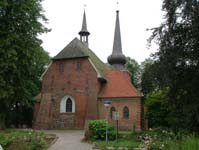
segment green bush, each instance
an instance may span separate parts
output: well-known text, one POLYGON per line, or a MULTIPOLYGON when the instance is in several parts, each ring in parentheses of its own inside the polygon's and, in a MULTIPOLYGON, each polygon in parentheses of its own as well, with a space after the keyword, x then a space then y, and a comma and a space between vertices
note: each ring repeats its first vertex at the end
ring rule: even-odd
POLYGON ((4 147, 8 145, 12 142, 12 139, 11 138, 5 137, 5 136, 0 134, 0 144, 3 148, 4 147))
MULTIPOLYGON (((91 138, 95 140, 105 140, 106 136, 106 120, 93 120, 89 122, 89 129, 91 133, 91 138)), ((110 140, 114 140, 115 138, 116 133, 113 126, 108 123, 107 126, 108 124, 107 128, 108 126, 108 139, 110 140)))
POLYGON ((168 89, 163 90, 165 91, 160 90, 154 91, 150 93, 149 93, 144 97, 146 97, 145 102, 145 106, 147 107, 147 111, 145 115, 147 116, 145 116, 149 121, 149 127, 157 128, 158 127, 168 127, 171 125, 169 124, 172 120, 172 116, 170 116, 170 107, 168 103, 168 97, 167 92, 168 94, 168 89))
POLYGON ((34 150, 40 150, 44 149, 47 145, 45 141, 44 140, 44 139, 36 137, 33 137, 31 141, 31 149, 34 150))

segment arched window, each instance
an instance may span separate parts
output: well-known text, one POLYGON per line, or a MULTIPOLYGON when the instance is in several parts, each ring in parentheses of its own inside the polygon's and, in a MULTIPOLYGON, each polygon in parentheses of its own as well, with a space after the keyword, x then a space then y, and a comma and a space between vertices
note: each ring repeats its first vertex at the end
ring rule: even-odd
POLYGON ((64 96, 61 101, 60 106, 60 111, 61 113, 68 112, 75 112, 75 100, 70 96, 64 96))
POLYGON ((110 116, 112 120, 113 118, 113 111, 114 113, 116 111, 115 107, 111 107, 110 112, 110 116))
POLYGON ((72 101, 69 97, 66 102, 66 112, 72 112, 72 101))
POLYGON ((125 106, 123 110, 123 117, 124 119, 128 119, 129 117, 129 110, 127 106, 125 106))

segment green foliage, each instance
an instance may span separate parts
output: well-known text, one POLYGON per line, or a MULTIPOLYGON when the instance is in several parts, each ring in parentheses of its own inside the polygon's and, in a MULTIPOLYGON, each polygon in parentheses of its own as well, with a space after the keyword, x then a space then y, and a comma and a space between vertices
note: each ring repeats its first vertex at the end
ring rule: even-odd
POLYGON ((169 107, 170 109, 168 102, 168 98, 167 94, 169 90, 167 89, 163 90, 165 91, 157 90, 159 91, 154 91, 146 95, 145 104, 147 107, 147 109, 146 116, 149 121, 149 127, 169 127, 170 125, 170 112, 169 107))
POLYGON ((170 111, 172 118, 170 119, 173 130, 180 130, 182 129, 199 132, 199 115, 198 111, 199 107, 199 99, 198 101, 199 94, 198 90, 199 84, 199 60, 198 62, 199 54, 199 0, 169 0, 171 1, 165 0, 163 2, 162 8, 165 13, 165 19, 163 23, 157 28, 153 28, 153 34, 150 40, 154 40, 159 45, 159 49, 155 56, 155 61, 156 67, 155 76, 158 81, 159 87, 163 88, 169 87, 168 100, 170 111))
POLYGON ((183 150, 198 150, 199 148, 199 138, 193 135, 189 135, 191 136, 188 136, 184 138, 183 139, 181 143, 181 145, 178 145, 179 149, 180 150, 180 149, 183 150))
POLYGON ((4 137, 3 135, 0 135, 0 144, 3 148, 4 147, 8 145, 12 142, 12 140, 7 138, 8 137, 4 137))
POLYGON ((115 135, 116 133, 113 126, 108 123, 108 125, 106 122, 106 120, 93 120, 89 122, 89 129, 91 132, 91 138, 95 140, 105 140, 106 136, 106 126, 107 124, 108 126, 108 138, 109 140, 113 140, 115 139, 115 135))
POLYGON ((129 57, 127 57, 127 64, 126 62, 125 67, 131 74, 131 80, 133 84, 134 85, 136 86, 134 87, 139 87, 140 85, 140 66, 137 62, 137 61, 129 57))
POLYGON ((159 136, 157 133, 157 136, 151 144, 150 142, 149 149, 150 150, 198 150, 199 148, 199 138, 194 135, 181 135, 181 137, 179 140, 172 132, 168 132, 168 134, 165 130, 165 134, 163 136, 159 136))
POLYGON ((150 150, 198 150, 199 148, 199 138, 197 135, 193 134, 188 134, 183 132, 179 132, 175 133, 174 132, 170 130, 166 130, 159 128, 151 129, 151 128, 147 131, 141 131, 137 132, 133 131, 129 132, 130 131, 120 131, 119 134, 120 135, 118 141, 110 141, 107 143, 106 141, 102 141, 98 140, 94 141, 94 144, 102 149, 106 149, 107 146, 110 146, 116 149, 120 149, 120 147, 131 149, 137 148, 140 147, 146 148, 150 150))
POLYGON ((131 134, 131 138, 135 140, 139 140, 143 141, 144 145, 148 147, 149 150, 198 150, 199 146, 199 137, 193 134, 189 134, 181 132, 179 132, 175 133, 170 130, 166 130, 159 128, 151 129, 151 127, 149 131, 136 132, 132 132, 131 134))
POLYGON ((116 149, 121 149, 121 147, 128 147, 128 149, 134 149, 135 147, 139 147, 142 143, 143 145, 143 141, 139 140, 138 140, 137 136, 131 136, 131 132, 129 131, 119 131, 119 133, 118 140, 110 141, 107 142, 103 140, 104 141, 100 140, 95 140, 94 143, 96 146, 101 148, 102 149, 106 149, 106 146, 110 146, 115 148, 116 149))
POLYGON ((141 63, 141 73, 142 71, 141 78, 141 88, 144 95, 145 95, 151 92, 156 89, 158 89, 158 85, 155 74, 156 72, 156 65, 152 59, 146 59, 145 61, 141 63))
MULTIPOLYGON (((8 124, 11 122, 15 122, 15 119, 11 118, 15 113, 20 114, 16 117, 19 122, 21 118, 17 118, 26 113, 22 110, 31 108, 32 100, 33 96, 37 94, 40 87, 39 77, 41 74, 44 65, 49 62, 49 57, 47 53, 42 49, 41 45, 42 41, 38 39, 38 35, 48 31, 42 24, 40 21, 46 22, 46 17, 42 14, 41 0, 30 0, 26 1, 22 0, 4 0, 0 2, 0 66, 0 107, 0 128, 5 125, 5 120, 8 124)), ((30 118, 31 119, 30 115, 26 119, 30 118)))
POLYGON ((95 141, 94 143, 95 145, 100 147, 109 146, 116 147, 114 148, 121 147, 129 147, 133 148, 137 147, 141 144, 143 143, 138 141, 126 139, 120 139, 117 141, 109 141, 108 143, 105 141, 95 141))
POLYGON ((32 139, 31 146, 31 150, 41 150, 47 147, 47 143, 46 142, 43 138, 33 137, 32 139))
POLYGON ((21 150, 23 149, 28 150, 42 150, 46 148, 47 146, 47 144, 49 144, 45 137, 46 135, 42 133, 32 131, 32 130, 21 131, 19 130, 15 130, 11 129, 13 130, 7 130, 0 132, 0 145, 6 150, 18 149, 21 150))

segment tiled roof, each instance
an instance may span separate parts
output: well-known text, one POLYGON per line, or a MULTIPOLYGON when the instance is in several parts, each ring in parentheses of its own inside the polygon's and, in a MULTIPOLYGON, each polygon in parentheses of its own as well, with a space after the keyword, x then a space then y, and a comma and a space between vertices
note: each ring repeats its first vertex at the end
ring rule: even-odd
POLYGON ((69 59, 74 58, 78 58, 87 57, 91 60, 92 64, 96 70, 99 78, 102 78, 106 80, 106 78, 104 74, 104 70, 110 68, 100 60, 93 52, 78 39, 76 38, 74 38, 64 49, 53 58, 53 60, 69 59))
POLYGON ((89 49, 82 44, 84 43, 80 43, 82 42, 76 38, 74 39, 61 51, 53 58, 53 60, 68 59, 75 58, 86 57, 90 56, 85 52, 86 50, 84 49, 89 49))
POLYGON ((99 95, 98 97, 103 98, 108 97, 106 98, 115 97, 141 97, 141 95, 137 89, 133 86, 130 80, 127 76, 127 72, 118 70, 105 70, 105 75, 107 79, 107 83, 103 86, 102 90, 99 95))

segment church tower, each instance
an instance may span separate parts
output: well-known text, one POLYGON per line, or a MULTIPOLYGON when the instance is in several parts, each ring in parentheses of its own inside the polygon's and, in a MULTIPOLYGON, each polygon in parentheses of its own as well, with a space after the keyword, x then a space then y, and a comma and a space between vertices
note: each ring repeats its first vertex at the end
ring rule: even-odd
POLYGON ((80 37, 80 41, 86 45, 88 48, 88 37, 90 34, 87 29, 86 17, 85 10, 84 11, 83 18, 82 27, 81 31, 79 33, 80 37))
POLYGON ((112 54, 108 57, 108 61, 112 66, 114 69, 119 70, 123 70, 124 68, 124 66, 126 62, 126 57, 123 55, 122 50, 121 36, 120 31, 119 13, 119 10, 117 10, 116 13, 116 20, 115 29, 114 38, 113 49, 112 54))

